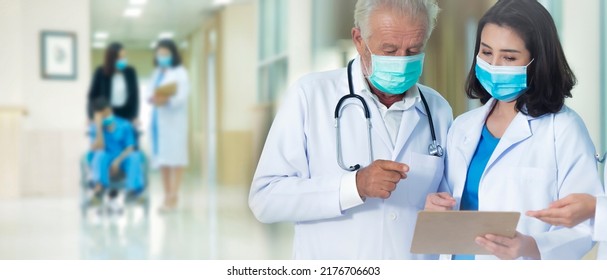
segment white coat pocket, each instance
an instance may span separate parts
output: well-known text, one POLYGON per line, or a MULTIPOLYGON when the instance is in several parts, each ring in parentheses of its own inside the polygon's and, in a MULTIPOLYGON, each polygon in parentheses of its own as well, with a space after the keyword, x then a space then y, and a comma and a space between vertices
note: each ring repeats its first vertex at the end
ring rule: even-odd
POLYGON ((411 157, 408 163, 410 170, 405 181, 405 186, 408 200, 411 205, 419 208, 423 208, 425 203, 426 197, 429 193, 437 192, 440 182, 443 177, 444 167, 444 161, 443 157, 439 157, 417 153, 411 153, 411 157))
POLYGON ((510 192, 518 194, 516 197, 512 197, 513 205, 525 205, 531 209, 519 209, 522 211, 540 209, 544 209, 553 201, 558 199, 558 188, 556 180, 556 172, 554 169, 531 167, 520 167, 514 174, 520 174, 520 176, 511 176, 514 178, 518 179, 518 183, 510 192))

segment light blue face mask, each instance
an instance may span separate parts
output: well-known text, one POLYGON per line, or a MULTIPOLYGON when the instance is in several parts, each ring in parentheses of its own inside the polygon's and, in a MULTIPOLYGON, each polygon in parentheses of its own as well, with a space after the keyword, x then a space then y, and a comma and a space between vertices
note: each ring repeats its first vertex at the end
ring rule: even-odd
POLYGON ((115 68, 120 71, 122 71, 126 68, 127 64, 128 64, 127 59, 123 58, 122 59, 118 59, 115 64, 115 68))
POLYGON ((368 78, 372 85, 381 91, 388 94, 402 94, 405 92, 417 83, 423 71, 423 66, 425 55, 425 53, 421 53, 413 56, 385 56, 375 55, 369 50, 371 54, 372 64, 371 73, 368 78))
POLYGON ((172 57, 169 55, 157 55, 156 59, 157 61, 158 66, 162 67, 163 68, 168 68, 172 66, 172 57))
POLYGON ((477 55, 477 61, 475 69, 477 79, 486 91, 494 98, 500 101, 507 102, 511 102, 515 100, 525 92, 527 88, 527 68, 533 61, 533 60, 525 66, 493 66, 486 62, 477 55))

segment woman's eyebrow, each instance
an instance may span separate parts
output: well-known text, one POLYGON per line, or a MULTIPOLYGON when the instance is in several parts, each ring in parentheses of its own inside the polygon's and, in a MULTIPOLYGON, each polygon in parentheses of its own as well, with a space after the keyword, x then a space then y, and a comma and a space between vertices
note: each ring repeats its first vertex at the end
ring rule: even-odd
MULTIPOLYGON (((501 49, 498 51, 502 52, 511 53, 521 53, 521 51, 514 49, 501 49)), ((490 46, 483 42, 481 42, 481 44, 482 46, 492 50, 492 48, 490 46)))
POLYGON ((518 50, 512 49, 501 49, 500 52, 515 53, 522 53, 518 50))

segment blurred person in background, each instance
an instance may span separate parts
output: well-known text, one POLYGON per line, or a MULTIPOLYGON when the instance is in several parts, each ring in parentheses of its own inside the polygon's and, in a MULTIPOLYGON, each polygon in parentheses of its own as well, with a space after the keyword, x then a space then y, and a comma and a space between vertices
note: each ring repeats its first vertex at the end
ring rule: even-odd
POLYGON ((137 126, 137 122, 139 111, 139 92, 137 75, 135 69, 128 64, 126 51, 120 43, 114 42, 109 45, 105 51, 104 64, 98 67, 94 73, 88 97, 88 114, 89 120, 93 120, 93 112, 91 108, 92 101, 100 97, 103 97, 110 102, 114 114, 117 116, 132 122, 137 126))
POLYGON ((126 189, 127 195, 136 195, 143 191, 144 185, 143 158, 139 151, 135 150, 136 141, 135 137, 134 129, 131 122, 114 114, 110 103, 103 97, 99 97, 91 102, 91 109, 93 113, 93 122, 90 126, 91 146, 91 151, 88 158, 91 170, 91 185, 94 195, 98 195, 109 186, 113 178, 120 177, 122 173, 126 179, 126 189))
POLYGON ((146 94, 146 99, 153 105, 151 129, 153 164, 161 169, 163 186, 165 193, 164 203, 160 209, 162 212, 173 210, 177 207, 179 190, 184 168, 188 163, 188 143, 187 139, 188 129, 188 103, 189 87, 188 74, 182 64, 181 57, 174 42, 168 39, 160 40, 155 49, 155 56, 154 63, 156 67, 152 75, 151 83, 146 94), (170 91, 167 95, 167 87, 170 91), (160 94, 161 90, 166 94, 160 94))

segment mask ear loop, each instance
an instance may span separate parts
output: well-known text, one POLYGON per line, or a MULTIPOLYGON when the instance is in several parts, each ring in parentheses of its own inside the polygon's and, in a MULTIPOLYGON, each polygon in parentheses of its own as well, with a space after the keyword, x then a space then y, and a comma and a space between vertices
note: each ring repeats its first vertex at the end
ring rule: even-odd
MULTIPOLYGON (((528 78, 527 84, 527 88, 529 88, 533 81, 533 77, 532 76, 529 80, 528 78)), ((525 66, 527 71, 528 71, 529 66, 534 62, 535 58, 534 58, 525 66)), ((529 77, 529 75, 526 76, 529 77)))
MULTIPOLYGON (((363 60, 362 63, 361 63, 364 68, 366 72, 365 78, 366 76, 367 78, 372 75, 372 71, 369 71, 369 70, 365 64, 363 60)), ((371 68, 372 66, 372 58, 373 54, 368 45, 366 41, 365 40, 365 45, 370 55, 369 56, 371 60, 371 68)), ((362 56, 361 59, 362 61, 362 56)), ((371 70, 373 70, 372 68, 371 70)))
POLYGON ((524 67, 529 67, 531 64, 532 63, 534 62, 535 58, 534 58, 524 67))

